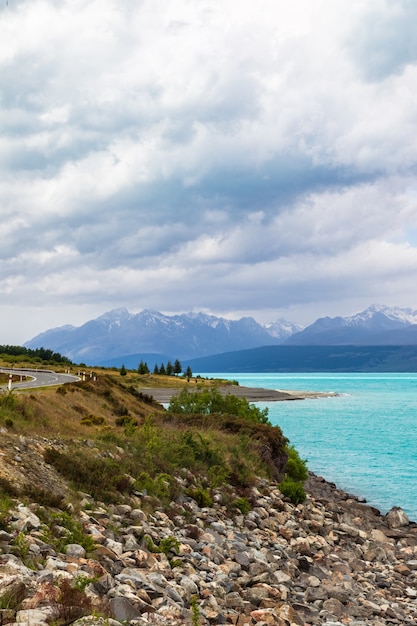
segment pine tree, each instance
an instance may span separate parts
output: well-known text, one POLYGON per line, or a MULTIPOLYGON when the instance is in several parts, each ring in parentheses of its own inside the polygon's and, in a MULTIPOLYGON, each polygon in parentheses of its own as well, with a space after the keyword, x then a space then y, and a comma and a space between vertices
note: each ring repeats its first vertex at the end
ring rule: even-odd
POLYGON ((127 375, 127 371, 124 364, 123 363, 119 371, 121 376, 125 376, 127 375))
POLYGON ((149 370, 147 363, 141 360, 138 366, 138 373, 142 375, 145 375, 150 373, 149 370))

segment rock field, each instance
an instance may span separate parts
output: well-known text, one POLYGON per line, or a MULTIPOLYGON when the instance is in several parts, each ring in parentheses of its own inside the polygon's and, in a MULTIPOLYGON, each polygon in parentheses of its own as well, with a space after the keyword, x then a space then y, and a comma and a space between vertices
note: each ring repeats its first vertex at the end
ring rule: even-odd
MULTIPOLYGON (((307 486, 308 499, 297 507, 284 499, 276 485, 260 480, 246 495, 253 508, 245 514, 226 507, 221 489, 216 491, 212 508, 200 508, 192 498, 181 496, 164 512, 161 507, 152 508, 147 494, 138 494, 132 503, 109 506, 94 502, 87 494, 82 495, 81 523, 96 545, 88 554, 81 545, 72 542, 61 553, 48 542, 38 505, 15 501, 8 528, 0 531, 0 616, 3 624, 37 625, 92 624, 115 626, 122 624, 183 626, 233 624, 237 626, 256 625, 299 626, 325 624, 329 626, 402 625, 417 624, 417 526, 409 521, 401 509, 394 508, 385 516, 318 477, 310 476, 307 486), (166 550, 155 551, 163 539, 166 550)), ((176 480, 192 485, 194 477, 184 474, 176 480)))

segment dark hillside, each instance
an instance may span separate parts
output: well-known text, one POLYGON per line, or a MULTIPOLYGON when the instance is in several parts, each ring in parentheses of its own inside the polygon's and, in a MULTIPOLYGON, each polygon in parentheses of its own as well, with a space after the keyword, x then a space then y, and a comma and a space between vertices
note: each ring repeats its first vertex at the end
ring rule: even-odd
POLYGON ((278 345, 224 353, 188 361, 183 365, 190 365, 194 372, 210 373, 221 372, 348 372, 412 372, 417 371, 417 346, 296 346, 278 345))

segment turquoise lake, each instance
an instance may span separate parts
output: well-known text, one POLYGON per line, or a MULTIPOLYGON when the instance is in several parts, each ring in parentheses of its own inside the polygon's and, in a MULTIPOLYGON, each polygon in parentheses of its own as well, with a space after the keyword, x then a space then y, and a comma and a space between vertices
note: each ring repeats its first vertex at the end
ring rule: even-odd
POLYGON ((279 425, 285 435, 307 461, 310 470, 337 484, 341 488, 362 497, 366 498, 367 502, 385 513, 393 506, 401 506, 412 521, 417 521, 417 373, 382 374, 318 374, 219 374, 214 376, 237 380, 243 386, 277 389, 335 392, 341 395, 336 397, 284 402, 259 403, 260 407, 268 407, 270 421, 275 425, 279 425))

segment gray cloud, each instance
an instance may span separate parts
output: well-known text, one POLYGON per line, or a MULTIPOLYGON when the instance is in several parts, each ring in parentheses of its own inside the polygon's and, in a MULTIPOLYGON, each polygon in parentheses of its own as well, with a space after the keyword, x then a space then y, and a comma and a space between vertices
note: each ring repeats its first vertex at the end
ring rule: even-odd
POLYGON ((417 50, 411 30, 417 16, 414 1, 375 2, 368 6, 357 0, 348 3, 262 0, 262 7, 246 1, 173 0, 58 2, 51 0, 12 0, 0 9, 2 37, 0 44, 0 208, 0 282, 2 342, 23 341, 53 325, 82 322, 111 308, 156 308, 168 313, 194 309, 232 316, 251 314, 264 322, 283 315, 303 324, 325 314, 350 314, 374 302, 417 307, 412 298, 417 267, 416 218, 417 119, 414 108, 417 85, 417 50))
POLYGON ((383 80, 394 74, 404 71, 407 65, 414 65, 417 60, 417 42, 415 36, 415 25, 417 18, 417 4, 412 0, 395 0, 383 6, 379 3, 367 7, 364 14, 351 35, 350 42, 351 48, 359 69, 365 78, 372 80, 383 80))

